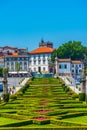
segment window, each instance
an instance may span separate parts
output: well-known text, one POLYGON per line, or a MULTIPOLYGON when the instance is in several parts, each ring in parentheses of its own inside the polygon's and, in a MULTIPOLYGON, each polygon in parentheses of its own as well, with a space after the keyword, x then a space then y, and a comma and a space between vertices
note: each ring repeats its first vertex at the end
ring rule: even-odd
POLYGON ((27 65, 27 62, 24 62, 24 65, 27 65))
POLYGON ((64 66, 65 70, 67 67, 66 63, 64 66))
POLYGON ((43 64, 45 64, 45 60, 43 60, 43 64))
POLYGON ((36 59, 36 56, 34 56, 34 59, 36 59))
POLYGON ((79 72, 82 72, 82 70, 79 70, 79 72))
POLYGON ((20 65, 22 65, 22 62, 20 62, 20 65))
POLYGON ((11 62, 11 66, 12 65, 15 63, 11 62))
POLYGON ((80 69, 81 68, 81 64, 79 64, 80 69))
POLYGON ((24 66, 24 70, 27 70, 27 66, 24 66))
POLYGON ((36 65, 36 61, 34 61, 34 65, 36 65))
POLYGON ((38 64, 42 63, 40 62, 42 61, 38 61, 38 64))
POLYGON ((7 65, 9 65, 9 62, 7 62, 7 65))
POLYGON ((59 65, 59 69, 61 69, 61 65, 59 65))

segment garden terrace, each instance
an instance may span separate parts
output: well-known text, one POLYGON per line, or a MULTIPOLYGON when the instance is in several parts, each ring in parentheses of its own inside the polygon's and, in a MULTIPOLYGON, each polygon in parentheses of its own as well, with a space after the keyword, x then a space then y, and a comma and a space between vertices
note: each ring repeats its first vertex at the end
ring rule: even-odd
POLYGON ((32 129, 39 128, 49 128, 60 129, 58 128, 64 129, 62 128, 69 129, 73 128, 72 129, 76 128, 80 129, 83 128, 87 128, 87 122, 86 124, 87 116, 87 106, 85 102, 83 102, 79 101, 78 97, 79 96, 74 93, 70 89, 65 86, 63 81, 61 79, 49 78, 35 78, 34 80, 30 79, 27 84, 14 95, 10 97, 10 101, 7 103, 0 102, 0 126, 1 130, 3 128, 9 129, 13 127, 14 127, 14 129, 26 128, 30 129, 31 127, 32 129), (82 120, 83 118, 83 122, 82 120))

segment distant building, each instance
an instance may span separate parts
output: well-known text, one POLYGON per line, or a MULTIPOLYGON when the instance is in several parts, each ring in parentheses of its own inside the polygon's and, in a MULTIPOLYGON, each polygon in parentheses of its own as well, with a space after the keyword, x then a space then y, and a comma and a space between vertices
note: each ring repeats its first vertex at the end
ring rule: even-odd
POLYGON ((64 59, 55 58, 55 64, 56 68, 55 66, 56 70, 56 74, 58 74, 60 76, 67 76, 65 75, 71 76, 75 76, 73 77, 77 76, 81 76, 82 74, 83 65, 82 61, 78 60, 64 59))
POLYGON ((39 47, 46 47, 53 48, 53 43, 49 41, 48 42, 44 42, 44 40, 41 40, 40 44, 39 42, 39 47))
POLYGON ((4 56, 0 56, 0 68, 3 68, 4 66, 4 56))
POLYGON ((10 77, 11 75, 16 76, 18 72, 21 76, 29 74, 28 73, 29 63, 29 59, 28 55, 20 55, 16 52, 16 53, 11 54, 13 55, 9 55, 5 56, 4 61, 4 66, 9 68, 9 73, 10 77), (17 72, 16 68, 16 64, 17 62, 20 66, 20 70, 21 71, 17 72))
POLYGON ((37 72, 42 73, 49 73, 49 63, 51 60, 51 55, 53 51, 53 44, 49 42, 49 45, 47 41, 47 43, 43 41, 42 40, 39 44, 39 48, 38 48, 34 50, 29 53, 29 70, 33 72, 35 72, 39 73, 37 72))
POLYGON ((12 47, 8 46, 4 46, 6 47, 3 47, 3 51, 4 55, 10 55, 12 53, 17 51, 17 48, 12 47))

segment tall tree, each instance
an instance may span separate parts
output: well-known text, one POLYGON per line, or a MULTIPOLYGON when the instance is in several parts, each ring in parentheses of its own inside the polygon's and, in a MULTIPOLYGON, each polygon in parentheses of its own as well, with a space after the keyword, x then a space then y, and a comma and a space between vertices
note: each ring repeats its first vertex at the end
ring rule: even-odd
POLYGON ((0 77, 3 77, 3 68, 0 68, 0 77))
POLYGON ((3 68, 3 92, 2 97, 4 102, 8 102, 9 101, 9 97, 8 84, 7 75, 8 77, 8 68, 3 68))
POLYGON ((7 85, 8 81, 7 79, 8 73, 8 69, 7 68, 3 68, 3 92, 4 94, 8 94, 8 83, 7 85))
POLYGON ((53 51, 52 58, 52 60, 53 62, 56 56, 59 58, 71 58, 73 60, 82 60, 86 57, 87 53, 87 48, 86 47, 82 45, 80 41, 69 41, 69 42, 62 44, 58 49, 53 51))

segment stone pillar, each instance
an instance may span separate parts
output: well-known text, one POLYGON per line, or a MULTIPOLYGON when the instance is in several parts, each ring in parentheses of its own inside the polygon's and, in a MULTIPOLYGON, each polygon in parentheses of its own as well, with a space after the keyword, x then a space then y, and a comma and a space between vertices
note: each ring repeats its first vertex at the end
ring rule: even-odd
POLYGON ((56 76, 58 76, 58 71, 59 67, 58 62, 58 58, 56 56, 55 60, 56 72, 56 76))

